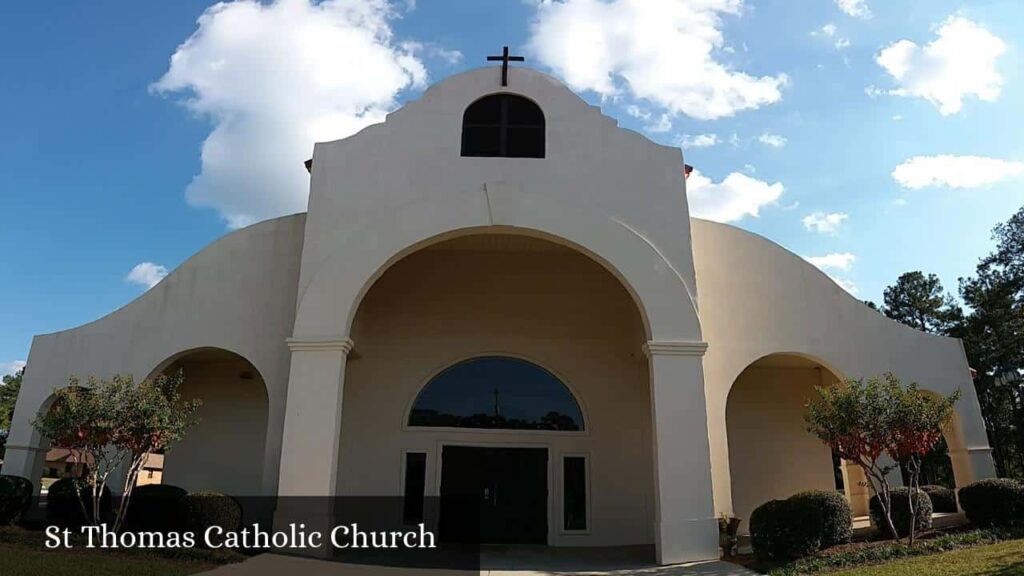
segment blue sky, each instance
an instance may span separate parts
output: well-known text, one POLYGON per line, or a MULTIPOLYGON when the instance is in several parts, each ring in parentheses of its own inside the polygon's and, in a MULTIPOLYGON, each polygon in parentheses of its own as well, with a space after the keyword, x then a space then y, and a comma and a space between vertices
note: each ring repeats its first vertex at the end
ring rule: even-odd
POLYGON ((404 1, 366 0, 312 4, 307 0, 223 4, 180 0, 155 2, 5 2, 0 7, 0 213, 0 270, 0 372, 27 357, 32 335, 65 329, 94 319, 134 299, 152 282, 234 226, 304 208, 305 176, 300 164, 315 141, 343 137, 417 95, 431 82, 476 66, 506 43, 527 56, 527 64, 554 73, 623 124, 665 144, 684 147, 685 159, 699 170, 689 183, 692 211, 758 232, 817 263, 859 297, 880 301, 882 289, 905 270, 936 272, 949 289, 991 248, 990 228, 1024 205, 1023 81, 1018 30, 1024 28, 1024 4, 1016 0, 714 0, 404 1))

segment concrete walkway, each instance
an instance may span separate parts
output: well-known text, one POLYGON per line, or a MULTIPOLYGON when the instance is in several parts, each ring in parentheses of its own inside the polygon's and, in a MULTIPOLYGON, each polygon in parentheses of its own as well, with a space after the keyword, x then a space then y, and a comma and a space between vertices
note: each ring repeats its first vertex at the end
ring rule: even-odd
POLYGON ((271 554, 258 555, 241 563, 223 566, 202 574, 208 576, 417 576, 540 576, 753 576, 757 574, 738 565, 725 562, 707 562, 656 567, 649 559, 650 555, 646 548, 629 547, 617 548, 558 548, 517 546, 513 547, 488 547, 482 552, 480 572, 473 571, 414 568, 334 562, 271 554))

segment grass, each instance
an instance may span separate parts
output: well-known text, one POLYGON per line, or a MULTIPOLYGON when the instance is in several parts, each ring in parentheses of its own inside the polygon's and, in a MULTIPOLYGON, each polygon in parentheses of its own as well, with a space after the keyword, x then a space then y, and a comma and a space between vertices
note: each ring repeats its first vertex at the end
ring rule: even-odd
MULTIPOLYGON (((183 550, 142 550, 134 549, 106 550, 77 548, 48 550, 43 546, 44 536, 41 531, 10 527, 0 528, 0 574, 18 576, 117 576, 129 574, 133 576, 182 576, 211 570, 224 564, 243 560, 245 556, 235 552, 197 549, 183 550)), ((84 546, 84 539, 72 539, 75 546, 84 546)))
MULTIPOLYGON (((946 532, 936 531, 925 534, 913 548, 891 541, 861 541, 824 550, 812 556, 782 564, 763 564, 757 560, 745 564, 754 570, 774 576, 800 576, 816 574, 836 574, 846 570, 861 570, 876 565, 883 568, 904 563, 920 562, 922 566, 931 567, 936 558, 944 554, 959 551, 981 550, 1005 545, 1018 554, 1018 560, 1024 561, 1024 530, 1001 528, 959 530, 946 532)), ((1024 563, 1015 568, 1018 572, 978 572, 994 576, 1004 576, 1010 574, 1024 575, 1024 563)), ((884 571, 877 574, 891 574, 884 571)))
POLYGON ((193 574, 216 568, 220 564, 187 560, 175 560, 153 556, 131 555, 100 551, 54 550, 40 550, 17 545, 0 544, 0 565, 4 574, 14 576, 181 576, 193 574))
POLYGON ((851 569, 830 573, 834 576, 1024 576, 1024 539, 1001 543, 906 559, 885 564, 851 569))

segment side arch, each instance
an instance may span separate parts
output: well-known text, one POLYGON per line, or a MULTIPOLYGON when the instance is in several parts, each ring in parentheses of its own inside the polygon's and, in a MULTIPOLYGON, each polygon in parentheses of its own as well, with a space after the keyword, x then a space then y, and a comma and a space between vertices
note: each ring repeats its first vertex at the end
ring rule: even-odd
POLYGON ((690 342, 701 341, 701 330, 692 291, 681 275, 656 247, 640 233, 588 206, 568 206, 552 197, 525 192, 520 187, 504 183, 487 183, 482 189, 409 204, 400 209, 369 214, 357 228, 341 232, 331 239, 334 255, 318 266, 316 271, 300 290, 294 333, 296 337, 332 339, 348 334, 360 302, 373 284, 389 267, 406 256, 432 244, 464 235, 493 232, 522 234, 541 238, 565 245, 595 260, 620 280, 640 309, 647 339, 690 342))
MULTIPOLYGON (((971 463, 970 452, 966 439, 961 413, 954 407, 949 422, 942 429, 943 437, 946 447, 948 462, 951 469, 955 486, 948 486, 952 488, 959 488, 978 480, 971 463)), ((941 396, 937 391, 921 388, 920 393, 932 396, 941 396)))
POLYGON ((786 498, 796 493, 807 490, 841 491, 848 498, 856 516, 867 512, 867 492, 859 484, 861 471, 853 465, 838 460, 821 441, 804 429, 803 413, 806 401, 814 396, 814 388, 841 385, 843 374, 820 359, 809 354, 780 352, 761 356, 742 369, 731 384, 725 408, 725 424, 733 514, 748 521, 753 510, 769 500, 786 498))
POLYGON ((169 450, 165 458, 164 482, 180 486, 191 491, 211 490, 239 497, 265 496, 270 441, 270 393, 265 379, 255 364, 242 355, 224 348, 206 346, 178 352, 163 360, 150 372, 149 377, 182 371, 184 378, 179 393, 186 399, 196 398, 202 401, 198 414, 199 420, 193 428, 187 431, 183 439, 169 450))

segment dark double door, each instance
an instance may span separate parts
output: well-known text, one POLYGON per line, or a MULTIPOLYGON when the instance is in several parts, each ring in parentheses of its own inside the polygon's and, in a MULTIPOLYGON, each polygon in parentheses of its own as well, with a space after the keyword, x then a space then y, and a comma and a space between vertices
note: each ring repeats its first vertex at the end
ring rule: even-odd
POLYGON ((440 534, 442 541, 505 544, 547 544, 547 448, 499 448, 456 446, 445 446, 442 452, 440 534))

